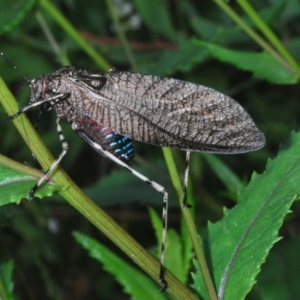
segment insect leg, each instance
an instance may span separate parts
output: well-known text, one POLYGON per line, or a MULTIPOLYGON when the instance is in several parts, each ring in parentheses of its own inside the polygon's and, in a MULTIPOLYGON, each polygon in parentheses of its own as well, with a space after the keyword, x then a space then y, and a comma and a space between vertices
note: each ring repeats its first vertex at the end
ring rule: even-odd
POLYGON ((57 130, 62 146, 62 151, 58 158, 54 161, 50 167, 45 173, 39 180, 35 186, 33 187, 29 193, 28 201, 30 201, 32 200, 37 189, 39 187, 46 181, 49 175, 55 169, 67 152, 68 150, 68 145, 63 135, 60 123, 61 119, 58 117, 57 116, 56 122, 57 126, 57 130))
POLYGON ((186 151, 185 171, 184 178, 183 195, 183 207, 186 208, 191 208, 192 206, 187 203, 187 197, 188 179, 189 171, 190 155, 190 151, 186 151))
POLYGON ((35 122, 34 126, 35 130, 37 130, 39 122, 40 122, 43 111, 43 106, 40 106, 39 109, 38 116, 35 122))
POLYGON ((43 99, 43 100, 32 103, 20 109, 19 110, 18 112, 8 118, 13 119, 14 119, 20 115, 21 114, 34 107, 36 107, 42 105, 47 102, 51 102, 52 101, 57 102, 61 100, 67 95, 65 94, 59 94, 55 96, 48 99, 43 99))
MULTIPOLYGON (((36 120, 34 125, 34 129, 37 130, 39 121, 40 121, 42 115, 43 109, 43 108, 41 105, 39 108, 38 116, 36 120)), ((33 159, 35 160, 36 158, 34 154, 32 152, 31 154, 33 159)))
POLYGON ((134 175, 150 185, 150 186, 163 195, 162 223, 162 241, 161 248, 160 265, 159 280, 162 285, 160 292, 166 291, 168 285, 164 277, 165 271, 164 264, 165 254, 165 250, 167 231, 168 204, 168 194, 164 187, 154 181, 151 180, 142 174, 133 169, 125 163, 108 151, 104 149, 97 143, 93 141, 93 139, 82 130, 78 129, 75 129, 76 133, 84 140, 95 150, 103 156, 108 158, 129 171, 134 175))

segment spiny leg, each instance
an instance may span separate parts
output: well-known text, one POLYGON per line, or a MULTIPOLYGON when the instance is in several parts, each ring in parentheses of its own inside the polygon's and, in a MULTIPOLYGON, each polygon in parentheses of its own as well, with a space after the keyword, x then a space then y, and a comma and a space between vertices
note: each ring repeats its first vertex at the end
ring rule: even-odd
POLYGON ((38 115, 36 120, 34 124, 34 129, 37 130, 39 122, 40 122, 43 111, 43 106, 40 106, 39 109, 38 115))
POLYGON ((160 292, 164 292, 167 289, 168 285, 166 280, 165 279, 165 268, 164 264, 165 256, 166 241, 167 235, 167 231, 168 209, 168 194, 163 186, 162 186, 154 181, 151 180, 135 170, 130 167, 121 161, 122 164, 126 169, 139 178, 150 185, 153 188, 161 194, 163 195, 162 217, 162 238, 161 243, 160 264, 159 281, 162 285, 160 292))
POLYGON ((167 228, 168 206, 168 194, 163 186, 151 180, 142 174, 133 169, 128 165, 119 159, 111 153, 103 148, 97 143, 92 140, 91 137, 81 130, 75 129, 76 133, 88 143, 95 150, 103 156, 108 158, 129 171, 134 175, 150 185, 150 186, 163 195, 162 223, 162 238, 160 262, 159 282, 162 284, 162 288, 160 289, 160 293, 166 290, 168 286, 167 282, 164 277, 165 273, 164 261, 165 257, 165 249, 167 233, 167 228))
POLYGON ((61 100, 67 96, 67 94, 59 94, 55 96, 48 99, 43 99, 43 100, 32 103, 20 109, 18 112, 11 116, 9 116, 10 119, 14 119, 20 115, 21 114, 34 107, 36 107, 44 104, 48 102, 54 101, 54 103, 61 101, 61 100))
MULTIPOLYGON (((57 165, 61 160, 66 153, 68 148, 68 145, 63 136, 60 124, 60 118, 57 118, 56 122, 57 124, 57 130, 59 134, 59 137, 62 143, 62 146, 63 150, 58 159, 51 165, 49 169, 33 188, 31 190, 29 193, 28 201, 32 200, 34 196, 34 194, 38 187, 44 182, 45 182, 49 174, 57 165)), ((53 105, 65 98, 68 94, 59 94, 55 96, 48 99, 43 99, 43 100, 32 103, 20 109, 19 110, 18 112, 11 116, 9 116, 10 119, 14 119, 23 113, 30 109, 34 107, 40 106, 40 109, 38 119, 35 125, 35 129, 37 124, 37 123, 40 118, 43 104, 48 103, 49 103, 51 107, 53 105)), ((32 154, 34 159, 35 159, 34 155, 32 154)))
POLYGON ((165 269, 164 265, 165 253, 166 242, 167 234, 167 227, 168 207, 168 194, 165 190, 164 187, 163 196, 163 200, 162 219, 162 234, 161 249, 160 266, 159 281, 161 282, 162 286, 162 287, 159 292, 163 292, 167 289, 168 285, 164 275, 165 275, 165 269))
MULTIPOLYGON (((39 106, 39 110, 37 119, 36 120, 34 125, 34 129, 37 130, 39 122, 41 119, 42 114, 43 110, 43 106, 39 106)), ((33 159, 35 160, 36 158, 34 154, 32 152, 31 154, 33 159)))
POLYGON ((186 208, 191 208, 192 206, 187 203, 187 197, 188 179, 189 171, 190 155, 190 151, 186 151, 185 171, 184 178, 183 195, 183 207, 186 208))
POLYGON ((29 193, 28 201, 30 201, 33 199, 34 195, 34 194, 38 188, 39 187, 46 181, 48 177, 51 173, 57 166, 68 151, 68 145, 63 135, 60 123, 61 119, 58 117, 57 116, 56 122, 57 126, 57 130, 62 146, 62 151, 58 158, 54 161, 50 167, 45 173, 39 180, 35 186, 33 187, 29 193))

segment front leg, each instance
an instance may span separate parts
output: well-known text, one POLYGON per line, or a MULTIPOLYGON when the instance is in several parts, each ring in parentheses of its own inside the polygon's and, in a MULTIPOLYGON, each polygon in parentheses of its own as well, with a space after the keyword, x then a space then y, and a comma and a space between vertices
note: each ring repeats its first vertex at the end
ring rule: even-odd
POLYGON ((9 116, 10 119, 14 119, 20 115, 21 114, 34 107, 41 106, 45 104, 49 104, 50 106, 51 107, 62 100, 62 99, 66 98, 68 94, 59 94, 50 98, 41 100, 30 104, 20 109, 19 110, 18 112, 11 116, 9 116))
POLYGON ((57 116, 56 122, 57 126, 57 130, 62 146, 62 151, 58 158, 53 162, 49 168, 45 173, 39 180, 35 186, 30 190, 28 198, 28 201, 30 201, 34 198, 34 194, 39 187, 46 181, 49 176, 57 166, 68 151, 68 144, 63 135, 60 123, 61 119, 58 117, 57 116))

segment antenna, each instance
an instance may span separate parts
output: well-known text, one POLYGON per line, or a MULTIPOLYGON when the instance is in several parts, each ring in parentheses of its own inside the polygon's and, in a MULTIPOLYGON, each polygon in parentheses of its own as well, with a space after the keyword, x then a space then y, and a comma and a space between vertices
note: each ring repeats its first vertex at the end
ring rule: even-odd
POLYGON ((13 68, 26 80, 29 85, 31 84, 30 80, 16 67, 18 66, 15 66, 11 60, 5 55, 4 54, 3 52, 0 52, 0 55, 4 57, 13 68))

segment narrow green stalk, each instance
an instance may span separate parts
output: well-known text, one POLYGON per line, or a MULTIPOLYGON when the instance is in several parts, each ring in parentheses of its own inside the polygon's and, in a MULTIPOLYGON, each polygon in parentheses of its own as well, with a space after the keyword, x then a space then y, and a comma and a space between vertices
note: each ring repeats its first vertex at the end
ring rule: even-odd
MULTIPOLYGON (((56 184, 67 188, 59 192, 62 197, 66 200, 114 243, 124 252, 147 273, 155 280, 158 280, 160 267, 159 261, 151 255, 144 249, 125 231, 99 207, 84 194, 59 166, 50 176, 56 184)), ((25 115, 26 114, 22 114, 12 121, 36 158, 45 171, 47 170, 54 160, 50 153, 44 145, 25 115)), ((180 282, 173 274, 166 270, 165 277, 168 283, 168 292, 173 295, 176 299, 197 299, 197 297, 180 282)), ((18 104, 0 77, 0 102, 4 108, 8 115, 12 115, 18 111, 18 104)))
POLYGON ((132 50, 129 44, 122 28, 120 24, 119 19, 116 13, 114 5, 112 2, 112 0, 106 0, 107 5, 109 9, 113 22, 117 32, 119 38, 123 46, 128 59, 130 63, 131 67, 133 71, 137 71, 137 66, 133 55, 132 50))
POLYGON ((238 14, 223 0, 214 0, 215 3, 220 6, 220 8, 224 10, 241 28, 258 44, 266 51, 268 52, 275 58, 283 65, 287 68, 290 69, 292 68, 290 66, 268 43, 253 30, 250 26, 246 24, 238 14))
POLYGON ((53 35, 44 18, 40 11, 35 12, 36 18, 50 45, 55 54, 55 55, 59 56, 60 54, 60 48, 53 35))
POLYGON ((237 0, 237 1, 242 8, 265 36, 283 57, 297 73, 299 78, 300 78, 300 67, 282 43, 274 33, 262 19, 259 15, 249 3, 247 0, 237 0))
POLYGON ((3 300, 9 300, 9 298, 6 292, 5 286, 3 281, 1 277, 0 278, 0 299, 3 300))
POLYGON ((86 42, 73 26, 56 8, 50 1, 46 0, 40 0, 39 2, 40 4, 52 17, 70 37, 72 37, 75 42, 92 58, 101 69, 105 71, 110 69, 111 67, 109 63, 96 51, 86 42))
POLYGON ((163 152, 167 165, 173 185, 176 191, 178 196, 181 210, 189 232, 193 245, 195 252, 196 257, 200 266, 200 268, 206 287, 209 296, 211 300, 217 300, 217 296, 209 271, 205 258, 203 250, 200 244, 200 239, 196 230, 192 217, 190 210, 183 207, 182 198, 182 194, 183 194, 181 185, 179 177, 170 148, 163 148, 163 152))
POLYGON ((55 54, 59 59, 62 65, 70 65, 70 63, 68 59, 64 54, 63 56, 59 45, 56 41, 54 36, 51 31, 45 19, 41 13, 39 12, 41 11, 37 11, 35 15, 36 15, 36 18, 41 27, 41 28, 45 35, 51 47, 55 54))

